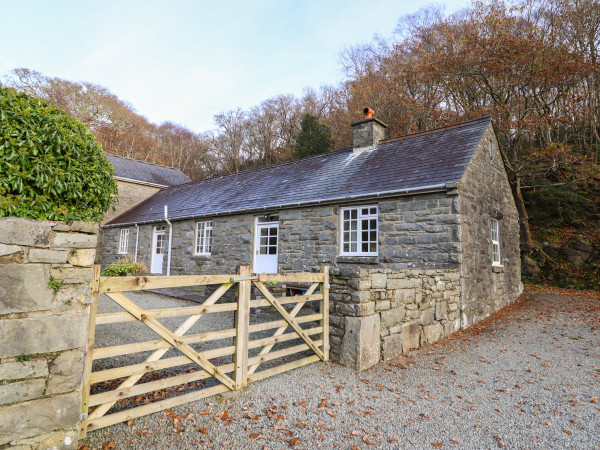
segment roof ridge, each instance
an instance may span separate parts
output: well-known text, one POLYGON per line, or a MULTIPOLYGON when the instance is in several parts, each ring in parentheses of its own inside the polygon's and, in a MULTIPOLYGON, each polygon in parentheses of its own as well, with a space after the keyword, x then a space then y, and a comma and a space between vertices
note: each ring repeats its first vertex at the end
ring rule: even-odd
POLYGON ((168 166, 163 164, 155 163, 156 162, 143 161, 128 157, 105 152, 106 155, 108 155, 122 159, 124 159, 136 162, 140 162, 140 163, 152 165, 169 169, 173 169, 181 171, 181 170, 173 166, 168 166))
POLYGON ((478 122, 487 119, 491 119, 491 114, 467 121, 461 122, 439 127, 424 131, 412 133, 392 138, 385 139, 380 141, 380 143, 387 143, 402 140, 409 138, 430 134, 442 131, 455 128, 461 128, 470 124, 474 122, 478 122))

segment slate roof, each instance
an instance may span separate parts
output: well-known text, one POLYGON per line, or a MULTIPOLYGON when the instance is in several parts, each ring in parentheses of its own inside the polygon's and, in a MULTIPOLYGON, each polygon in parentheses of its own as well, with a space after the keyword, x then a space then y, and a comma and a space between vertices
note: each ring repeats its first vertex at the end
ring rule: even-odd
POLYGON ((459 181, 490 122, 490 116, 451 126, 383 141, 374 149, 356 155, 351 148, 251 171, 224 176, 164 189, 111 221, 108 225, 139 223, 164 220, 164 205, 168 205, 169 219, 228 214, 245 211, 264 209, 276 209, 281 207, 378 196, 383 194, 402 193, 432 189, 443 189, 445 185, 459 181))
POLYGON ((191 179, 189 178, 178 169, 160 165, 136 160, 119 156, 107 154, 107 158, 114 168, 114 175, 117 177, 165 186, 169 187, 191 182, 191 179))

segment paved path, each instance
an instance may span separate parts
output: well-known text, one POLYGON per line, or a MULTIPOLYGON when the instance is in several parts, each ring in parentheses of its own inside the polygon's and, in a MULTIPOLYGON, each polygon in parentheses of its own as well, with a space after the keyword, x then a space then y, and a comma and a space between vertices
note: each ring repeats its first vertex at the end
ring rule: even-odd
POLYGON ((88 440, 82 443, 90 448, 102 448, 111 441, 116 448, 290 448, 523 448, 600 448, 600 297, 582 298, 570 291, 555 295, 538 293, 525 295, 517 302, 472 328, 454 335, 444 341, 378 365, 371 370, 357 374, 339 365, 318 363, 252 384, 245 392, 208 399, 135 420, 131 425, 123 424, 90 433, 88 440))

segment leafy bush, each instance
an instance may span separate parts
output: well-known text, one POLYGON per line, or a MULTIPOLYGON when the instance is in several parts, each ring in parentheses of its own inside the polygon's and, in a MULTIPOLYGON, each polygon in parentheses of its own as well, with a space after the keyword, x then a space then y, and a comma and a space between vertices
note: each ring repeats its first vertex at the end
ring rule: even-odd
POLYGON ((116 198, 117 188, 112 176, 113 170, 106 158, 101 146, 87 128, 58 107, 50 105, 39 99, 0 86, 0 216, 17 216, 41 220, 75 220, 100 221, 116 198))
POLYGON ((130 273, 147 273, 147 269, 146 265, 142 262, 139 261, 135 262, 133 256, 128 254, 119 259, 118 261, 107 266, 102 272, 102 276, 119 276, 124 275, 130 273))

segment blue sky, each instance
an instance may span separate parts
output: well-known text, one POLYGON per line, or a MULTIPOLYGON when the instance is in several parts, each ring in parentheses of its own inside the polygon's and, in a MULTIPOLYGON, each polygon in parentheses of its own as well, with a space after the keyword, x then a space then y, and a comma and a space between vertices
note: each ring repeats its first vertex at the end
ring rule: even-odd
MULTIPOLYGON (((105 86, 153 122, 173 121, 198 132, 213 128, 213 115, 238 107, 247 108, 277 94, 286 93, 300 95, 303 88, 337 83, 342 77, 338 56, 343 47, 370 41, 375 33, 386 37, 391 35, 399 18, 431 3, 426 1, 404 0, 389 1, 371 0, 318 1, 307 0, 194 1, 174 0, 151 1, 0 0, 0 76, 17 67, 26 67, 43 73, 75 81, 88 81, 105 86)), ((446 0, 445 12, 453 12, 467 5, 469 0, 446 0)))

